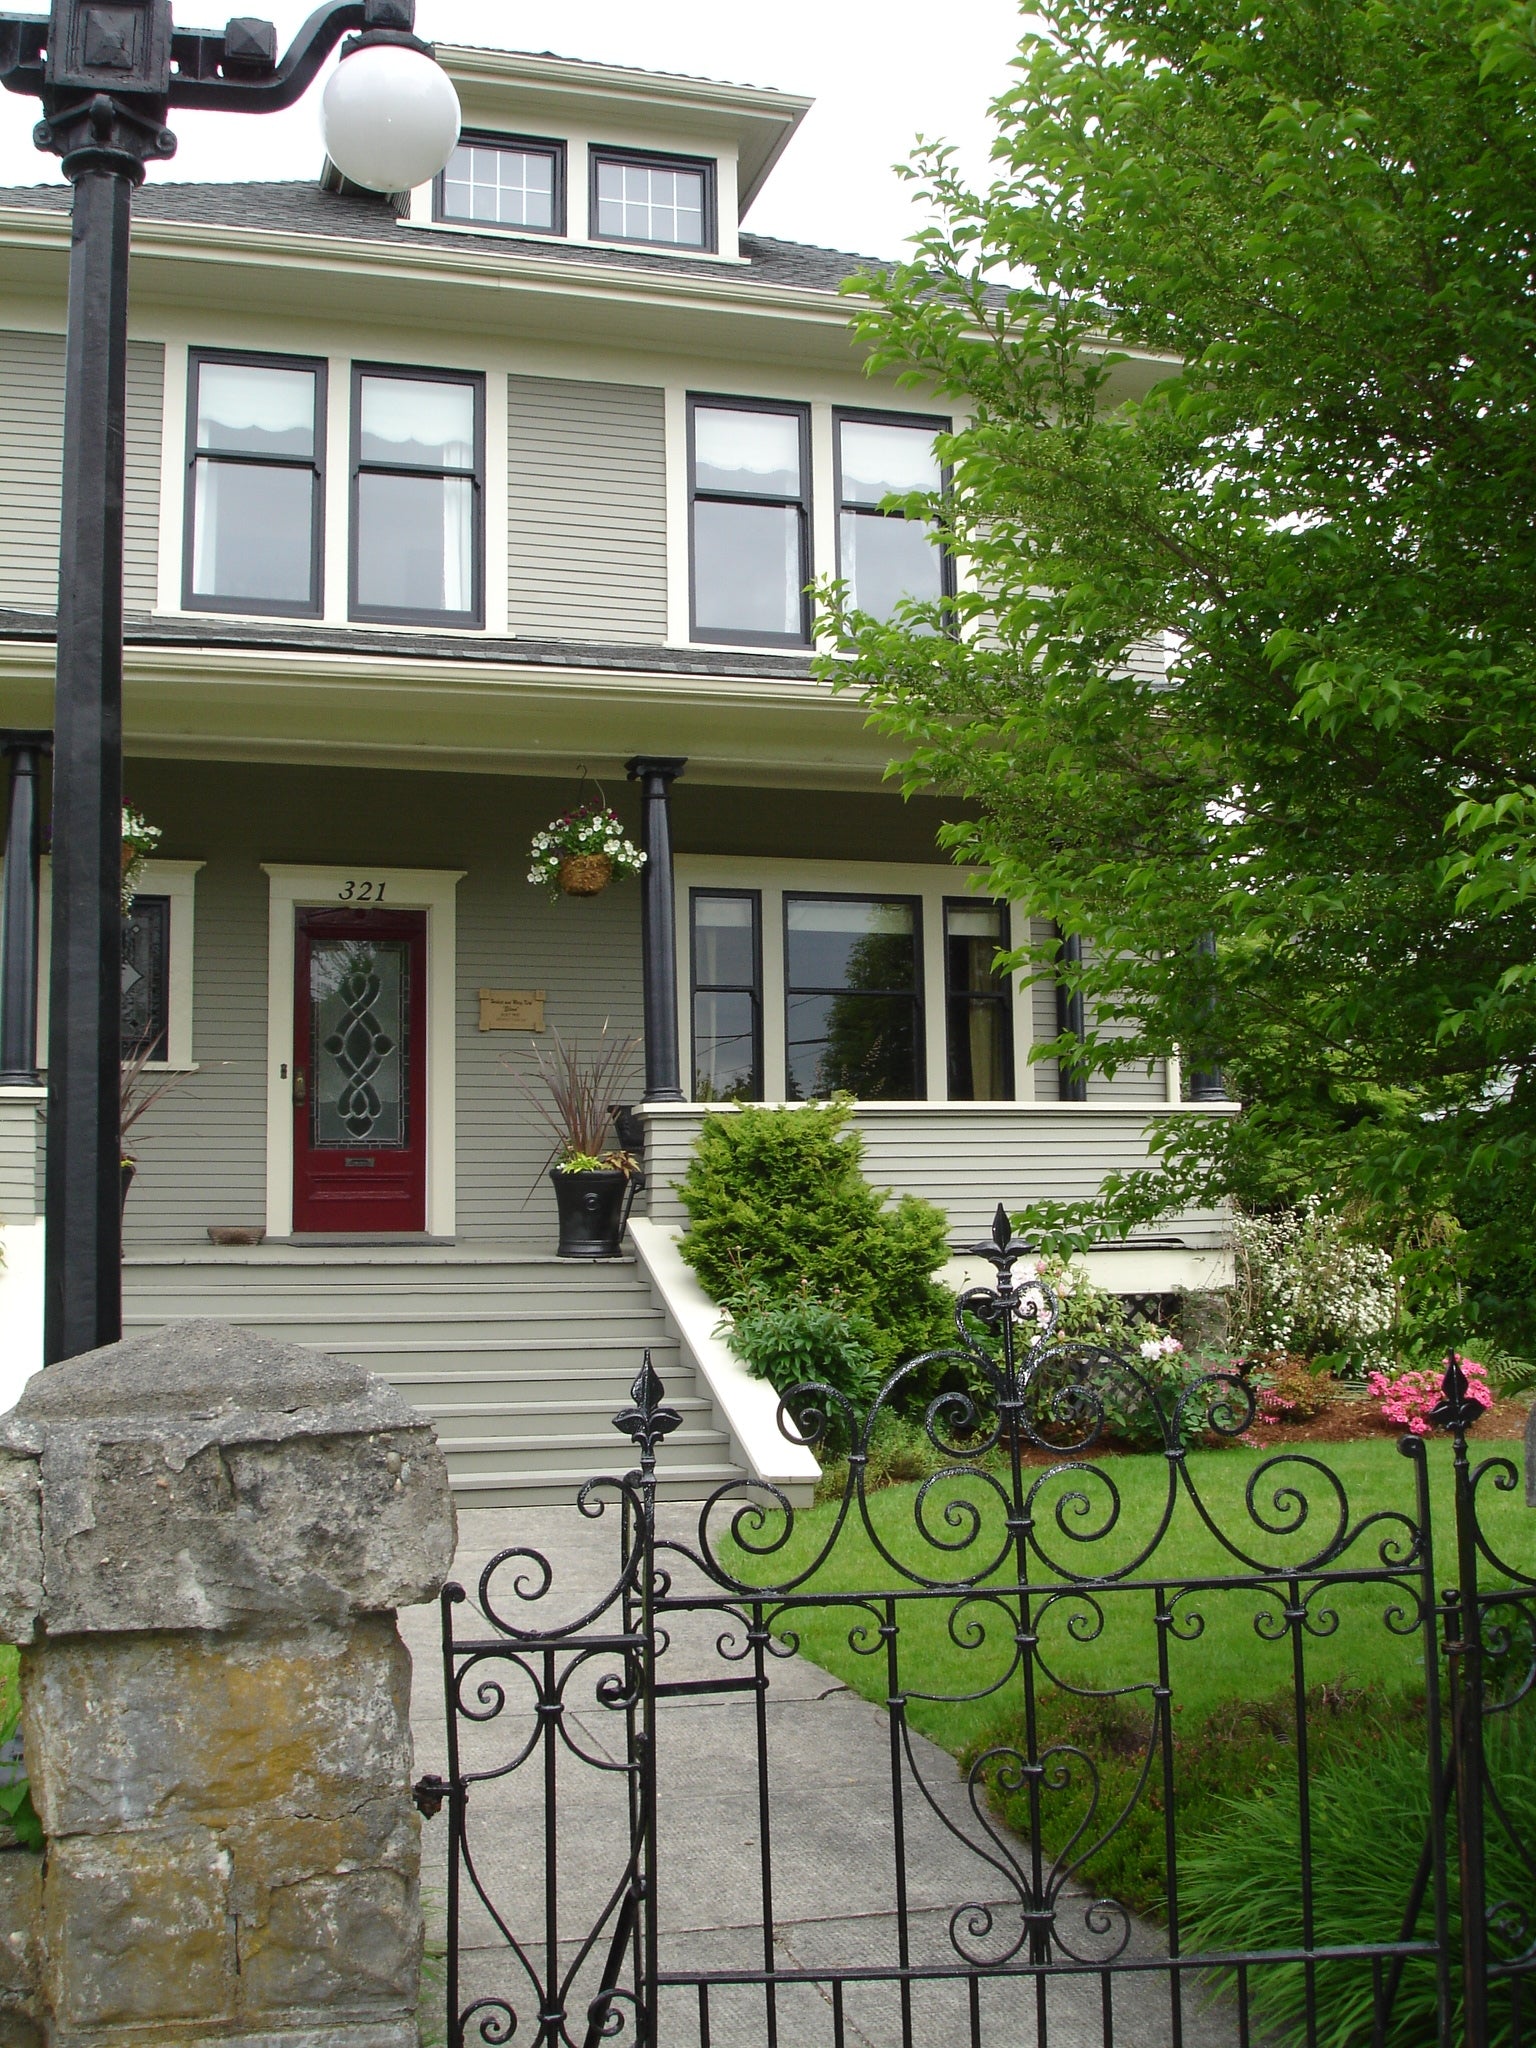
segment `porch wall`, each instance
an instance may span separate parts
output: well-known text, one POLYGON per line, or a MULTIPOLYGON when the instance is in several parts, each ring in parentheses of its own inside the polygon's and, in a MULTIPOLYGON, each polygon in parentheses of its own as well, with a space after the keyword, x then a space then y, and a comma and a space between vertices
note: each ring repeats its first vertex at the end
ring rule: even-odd
POLYGON ((0 1088, 0 1414, 12 1407, 27 1378, 42 1365, 43 1267, 43 1092, 35 1089, 0 1088))
MULTIPOLYGON (((952 1239, 971 1241, 987 1236, 999 1201, 1013 1211, 1032 1199, 1077 1200, 1094 1196, 1106 1174, 1146 1164, 1152 1118, 1144 1108, 1040 1103, 1015 1105, 865 1105, 854 1118, 864 1144, 865 1174, 874 1185, 920 1196, 947 1212, 952 1239)), ((714 1112, 693 1105, 663 1106, 647 1111, 651 1220, 675 1229, 687 1220, 676 1191, 704 1117, 714 1112)), ((1190 1248, 1219 1247, 1226 1238, 1226 1221, 1216 1211, 1190 1211, 1158 1225, 1158 1235, 1180 1237, 1190 1248)), ((1225 1113, 1173 1108, 1164 1115, 1225 1113)))

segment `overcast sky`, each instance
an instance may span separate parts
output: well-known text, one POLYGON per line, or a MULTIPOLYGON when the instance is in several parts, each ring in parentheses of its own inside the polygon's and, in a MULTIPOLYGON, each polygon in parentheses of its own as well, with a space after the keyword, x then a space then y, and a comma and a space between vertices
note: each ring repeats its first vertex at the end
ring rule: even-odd
MULTIPOLYGON (((877 255, 896 255, 917 221, 910 189, 893 176, 891 164, 907 158, 917 133, 956 142, 972 172, 984 173, 991 132, 985 108, 1006 85, 1020 34, 1020 0, 953 0, 944 8, 919 0, 777 0, 742 9, 724 0, 569 0, 558 8, 500 0, 418 0, 418 26, 428 38, 490 46, 551 49, 565 55, 771 86, 815 97, 818 102, 748 218, 756 231, 877 255)), ((189 113, 174 117, 182 148, 173 163, 150 169, 152 181, 312 177, 320 164, 319 85, 286 115, 234 118, 189 113)), ((57 181, 57 164, 32 148, 33 104, 0 94, 0 184, 57 181)), ((212 26, 228 12, 245 11, 275 18, 285 45, 316 0, 176 0, 180 25, 212 26)))

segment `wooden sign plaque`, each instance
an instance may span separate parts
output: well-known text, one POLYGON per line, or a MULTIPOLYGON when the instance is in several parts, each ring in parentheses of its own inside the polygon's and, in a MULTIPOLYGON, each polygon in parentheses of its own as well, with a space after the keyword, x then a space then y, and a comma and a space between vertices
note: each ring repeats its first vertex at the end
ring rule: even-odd
POLYGON ((479 1029, 482 1033, 496 1031, 522 1031, 541 1033, 545 1028, 544 1017, 545 991, 481 989, 479 993, 480 1011, 479 1029))

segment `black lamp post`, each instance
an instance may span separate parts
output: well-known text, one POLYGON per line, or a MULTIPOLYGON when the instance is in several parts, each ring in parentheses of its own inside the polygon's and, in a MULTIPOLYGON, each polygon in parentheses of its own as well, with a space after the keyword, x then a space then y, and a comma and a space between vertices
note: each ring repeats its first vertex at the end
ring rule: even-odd
POLYGON ((281 61, 272 24, 241 17, 217 32, 174 29, 170 0, 54 0, 50 17, 0 16, 0 84, 43 102, 36 144, 57 156, 74 189, 69 294, 54 740, 53 888, 46 1191, 45 1363, 116 1341, 121 1334, 120 1079, 122 716, 122 621, 129 239, 132 195, 149 163, 173 156, 177 140, 166 123, 174 109, 260 113, 287 108, 303 94, 345 32, 360 31, 343 56, 394 50, 393 59, 369 58, 363 88, 345 93, 342 126, 355 135, 369 80, 382 87, 360 169, 331 141, 331 155, 355 181, 387 190, 413 186, 442 168, 458 132, 451 85, 423 91, 419 69, 433 51, 413 35, 415 0, 335 0, 315 11, 281 61), (393 147, 400 174, 380 182, 376 168, 393 147), (444 94, 454 106, 447 135, 444 94))

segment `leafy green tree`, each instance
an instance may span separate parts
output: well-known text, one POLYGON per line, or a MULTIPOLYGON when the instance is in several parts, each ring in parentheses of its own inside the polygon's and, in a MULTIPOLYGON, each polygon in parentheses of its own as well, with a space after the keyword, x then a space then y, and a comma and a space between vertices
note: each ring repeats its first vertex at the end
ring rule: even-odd
POLYGON ((1107 1193, 1121 1222, 1190 1196, 1233 1192, 1261 1207, 1325 1186, 1408 1245, 1435 1242, 1435 1267, 1472 1286, 1455 1315, 1529 1318, 1536 1187, 1536 60, 1532 7, 1476 0, 1293 0, 1260 11, 1226 0, 1050 0, 1032 9, 1014 83, 998 102, 997 175, 972 192, 937 145, 915 160, 936 218, 909 263, 865 281, 857 325, 877 364, 951 396, 961 427, 943 446, 954 480, 947 500, 906 506, 942 521, 964 566, 951 613, 911 606, 893 622, 837 615, 852 661, 835 665, 902 745, 907 782, 971 798, 975 816, 946 833, 955 854, 990 869, 993 888, 1090 943, 1077 981, 1090 1001, 1090 1063, 1101 1070, 1182 1050, 1186 1071, 1221 1067, 1246 1110, 1239 1120, 1173 1120, 1159 1177, 1133 1176, 1107 1193))

